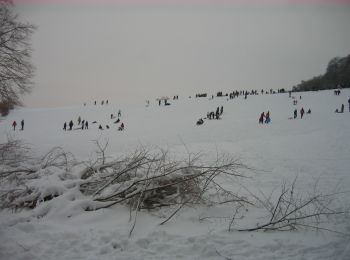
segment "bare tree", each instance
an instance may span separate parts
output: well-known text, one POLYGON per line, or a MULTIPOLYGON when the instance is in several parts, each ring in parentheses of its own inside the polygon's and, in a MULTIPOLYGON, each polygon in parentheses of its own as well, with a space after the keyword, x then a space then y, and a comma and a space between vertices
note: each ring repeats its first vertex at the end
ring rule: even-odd
POLYGON ((11 0, 0 0, 0 112, 2 115, 6 115, 9 109, 13 108, 16 105, 20 105, 20 96, 26 93, 30 92, 33 84, 32 80, 34 73, 34 67, 30 61, 31 55, 30 38, 35 29, 34 25, 27 23, 20 22, 17 14, 14 13, 13 8, 13 4, 11 0))

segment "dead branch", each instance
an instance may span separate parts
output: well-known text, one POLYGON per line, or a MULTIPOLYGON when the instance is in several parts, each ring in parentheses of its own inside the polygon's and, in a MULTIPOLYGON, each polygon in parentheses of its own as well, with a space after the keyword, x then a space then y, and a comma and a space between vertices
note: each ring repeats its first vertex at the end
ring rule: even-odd
MULTIPOLYGON (((265 209, 269 212, 270 216, 266 222, 255 227, 249 228, 235 229, 238 231, 278 230, 279 231, 294 230, 300 227, 318 228, 321 230, 329 230, 320 226, 321 220, 332 215, 339 215, 349 213, 349 211, 337 210, 332 208, 332 199, 334 194, 328 194, 324 195, 320 193, 317 193, 315 189, 313 194, 303 195, 296 191, 296 177, 288 188, 286 182, 283 182, 281 186, 281 190, 275 202, 269 201, 264 201, 261 203, 265 209), (271 208, 266 205, 274 205, 271 208)), ((257 200, 261 201, 263 200, 259 199, 257 200)))

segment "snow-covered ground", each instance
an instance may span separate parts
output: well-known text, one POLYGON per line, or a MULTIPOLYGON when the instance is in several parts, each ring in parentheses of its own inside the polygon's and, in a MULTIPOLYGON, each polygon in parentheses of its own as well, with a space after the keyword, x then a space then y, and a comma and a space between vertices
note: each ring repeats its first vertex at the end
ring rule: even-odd
MULTIPOLYGON (((336 205, 344 211, 350 207, 350 135, 350 114, 347 101, 350 97, 350 90, 344 88, 340 96, 333 95, 333 91, 324 91, 293 94, 299 103, 295 107, 287 94, 248 96, 247 101, 241 97, 231 100, 224 97, 211 100, 204 98, 181 98, 171 102, 171 106, 160 106, 154 101, 148 108, 144 105, 132 106, 113 104, 111 99, 108 105, 49 108, 24 108, 16 110, 0 122, 0 141, 4 142, 8 136, 23 140, 30 145, 37 155, 43 155, 56 145, 73 153, 78 160, 87 160, 94 157, 96 146, 93 140, 110 141, 106 153, 112 158, 128 153, 141 146, 168 149, 175 157, 186 157, 188 152, 203 153, 208 160, 214 160, 218 153, 228 153, 241 160, 252 169, 243 173, 249 177, 240 183, 253 194, 269 194, 280 187, 283 181, 291 182, 297 177, 296 185, 298 190, 306 193, 314 188, 315 184, 325 194, 341 192, 336 205), (78 116, 89 121, 89 130, 62 131, 63 123, 72 120, 76 123, 78 116), (225 109, 221 120, 206 120, 202 126, 196 126, 195 122, 209 111, 215 111, 221 104, 225 109), (125 131, 117 131, 117 126, 109 116, 116 115, 120 108, 122 113, 121 120, 125 125, 125 131), (272 121, 269 125, 258 125, 259 114, 269 109, 272 121), (18 124, 23 118, 25 122, 24 131, 13 131, 11 125, 15 119, 18 124), (306 111, 311 107, 312 113, 300 119, 299 111, 302 106, 306 111), (334 113, 336 108, 340 109, 341 104, 345 104, 345 112, 341 114, 334 113), (290 120, 296 107, 298 111, 298 119, 290 120), (108 124, 110 129, 98 130, 99 123, 104 127, 108 124)), ((249 232, 227 231, 233 210, 226 207, 208 207, 185 208, 165 225, 158 225, 173 211, 165 209, 158 212, 140 211, 135 229, 131 237, 127 236, 131 227, 128 209, 122 206, 90 212, 78 211, 62 197, 55 198, 49 213, 38 219, 38 210, 13 213, 3 209, 0 213, 0 259, 220 259, 350 259, 350 236, 327 231, 301 230, 282 232, 249 232)), ((345 215, 330 218, 324 227, 350 235, 350 222, 345 215)), ((254 225, 262 221, 253 209, 247 212, 235 228, 254 225)))

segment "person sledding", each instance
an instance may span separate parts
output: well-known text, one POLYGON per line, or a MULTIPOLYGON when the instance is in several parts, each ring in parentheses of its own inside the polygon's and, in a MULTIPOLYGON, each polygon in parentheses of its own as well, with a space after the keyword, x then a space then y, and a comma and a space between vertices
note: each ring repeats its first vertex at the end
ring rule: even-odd
POLYGON ((196 123, 196 125, 201 125, 205 122, 204 121, 201 117, 196 123))

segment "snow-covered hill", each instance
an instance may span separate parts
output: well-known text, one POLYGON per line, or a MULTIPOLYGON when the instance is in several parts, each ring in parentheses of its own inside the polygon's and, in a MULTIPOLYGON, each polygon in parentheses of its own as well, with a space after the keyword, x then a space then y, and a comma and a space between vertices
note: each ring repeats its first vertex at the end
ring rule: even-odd
MULTIPOLYGON (((108 106, 92 105, 72 107, 34 109, 24 108, 16 110, 0 122, 0 141, 4 142, 10 136, 28 143, 39 157, 57 145, 73 153, 78 160, 87 160, 95 155, 96 147, 93 140, 109 141, 107 152, 108 158, 116 158, 141 146, 169 150, 176 158, 186 158, 188 152, 203 153, 208 161, 214 160, 218 153, 228 153, 241 160, 252 169, 243 173, 248 177, 241 184, 252 193, 269 195, 273 191, 280 188, 283 181, 291 182, 297 177, 296 185, 301 192, 309 193, 315 186, 325 194, 342 192, 336 204, 344 210, 350 207, 350 173, 350 114, 348 104, 350 90, 342 90, 341 95, 335 96, 332 91, 311 92, 294 94, 299 103, 295 106, 287 94, 248 96, 247 101, 241 97, 231 100, 224 97, 211 100, 204 98, 182 98, 172 101, 170 106, 159 106, 155 101, 149 105, 131 106, 113 104, 111 98, 108 106), (74 121, 76 128, 78 116, 89 122, 89 130, 62 131, 64 122, 74 121), (205 120, 202 126, 195 125, 197 119, 206 117, 208 111, 215 111, 218 106, 223 106, 224 112, 220 120, 205 120), (111 114, 117 115, 119 108, 122 114, 121 120, 125 125, 125 131, 118 131, 111 114), (272 123, 259 125, 258 119, 262 111, 270 111, 272 123), (14 119, 19 123, 23 118, 25 122, 24 131, 13 131, 11 126, 14 119), (301 119, 299 112, 302 107, 307 111, 310 107, 312 112, 301 119), (344 113, 333 113, 342 104, 346 105, 344 113), (298 109, 298 119, 291 119, 294 109, 298 109), (98 130, 100 123, 105 130, 98 130)), ((127 237, 131 226, 128 209, 122 206, 90 212, 83 212, 68 218, 66 213, 75 209, 67 206, 61 201, 53 204, 52 213, 38 219, 29 211, 13 213, 4 210, 0 212, 0 259, 219 259, 350 259, 350 236, 319 230, 303 230, 284 232, 261 232, 245 233, 227 230, 232 214, 228 208, 213 208, 201 207, 184 209, 173 219, 163 226, 158 225, 168 212, 140 212, 135 230, 131 238, 127 237)), ((325 227, 350 235, 350 222, 342 215, 325 223, 325 227)), ((239 225, 258 225, 259 213, 253 210, 246 214, 239 225)), ((240 189, 234 185, 231 189, 240 189)))

